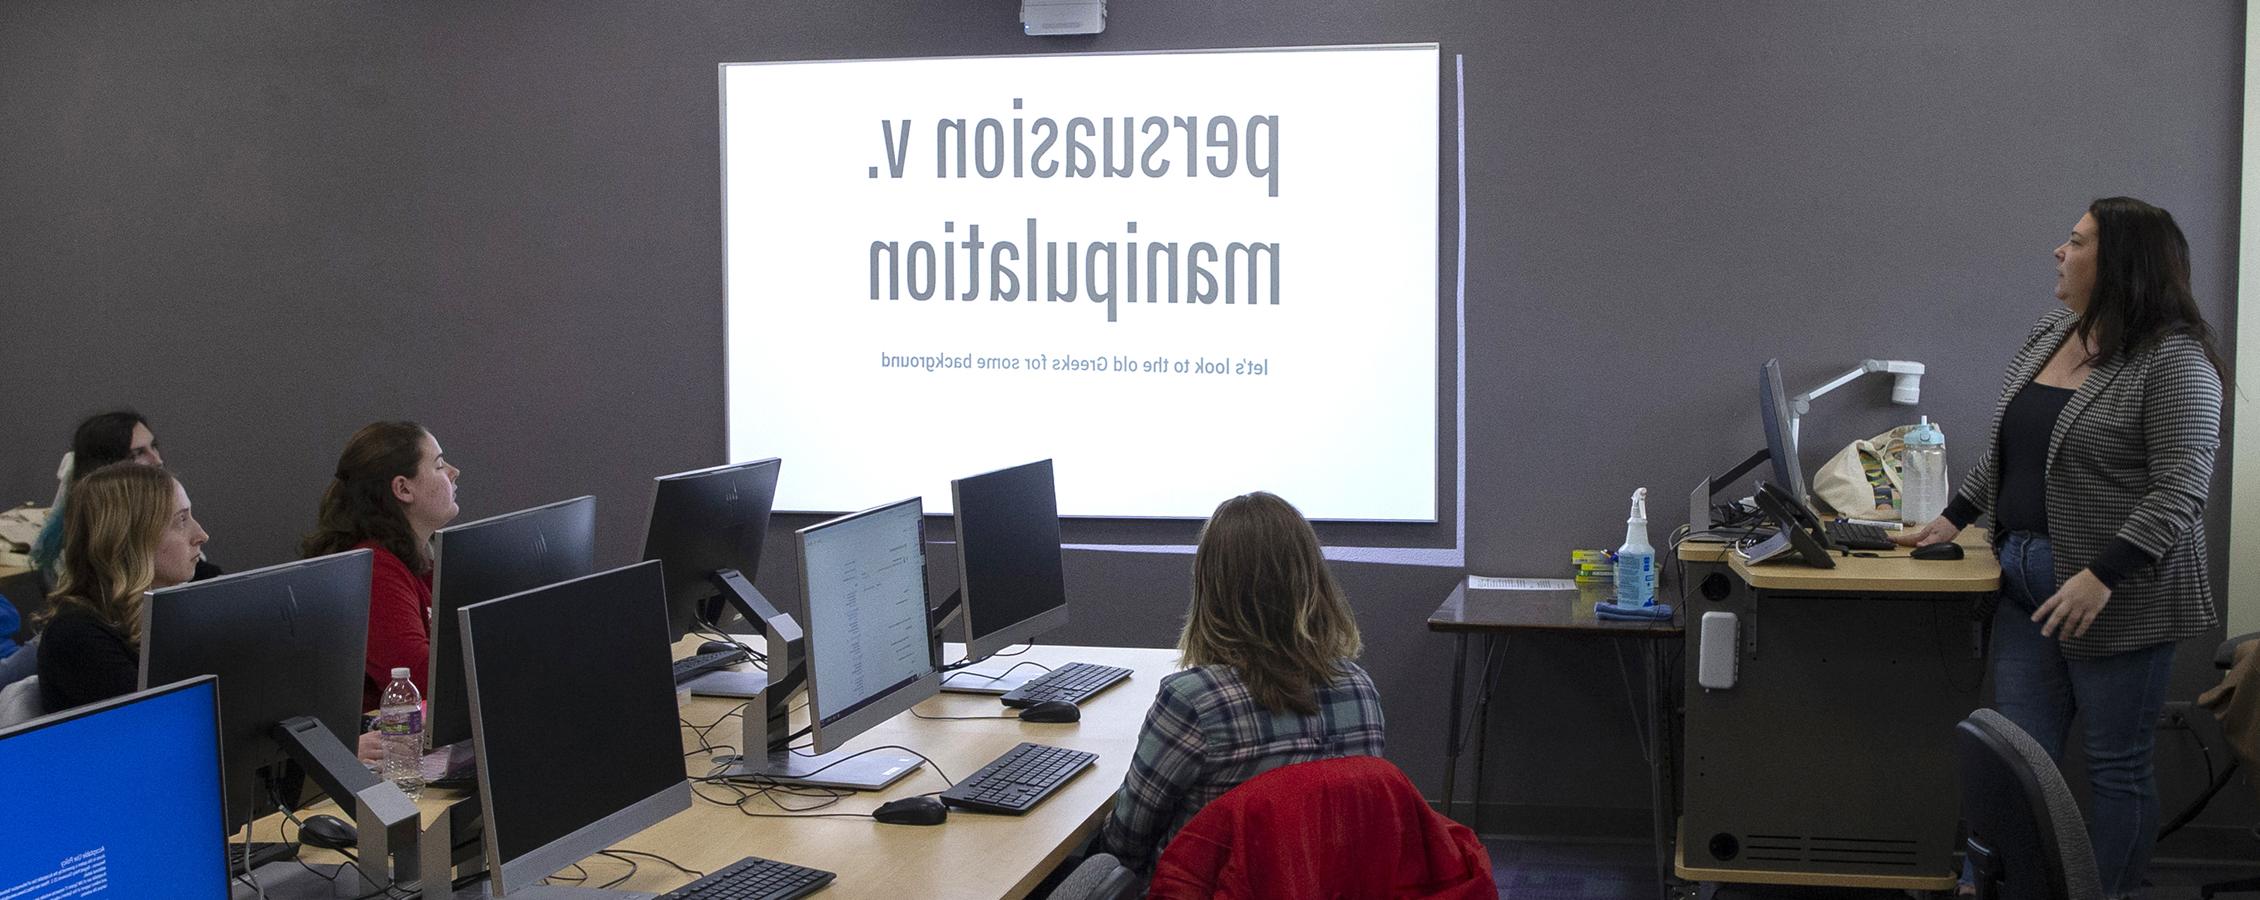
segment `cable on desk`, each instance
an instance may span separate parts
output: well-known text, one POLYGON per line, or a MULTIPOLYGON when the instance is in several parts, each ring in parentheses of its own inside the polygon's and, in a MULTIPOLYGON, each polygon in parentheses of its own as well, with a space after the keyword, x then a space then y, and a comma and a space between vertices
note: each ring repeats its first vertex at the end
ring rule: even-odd
POLYGON ((710 622, 700 621, 697 628, 693 629, 693 633, 703 637, 712 638, 716 642, 733 645, 746 653, 756 666, 766 670, 767 660, 765 653, 737 639, 724 631, 718 626, 710 622))
MULTIPOLYGON (((1032 643, 1020 645, 1020 650, 1002 650, 984 655, 978 658, 968 658, 945 664, 941 669, 946 672, 961 670, 984 662, 992 658, 1017 656, 1025 654, 1036 645, 1032 643)), ((1049 671, 1049 667, 1031 662, 1025 662, 1021 665, 1036 665, 1049 671)), ((1007 674, 1012 670, 1008 669, 1007 674)))
POLYGON ((640 867, 632 858, 617 855, 607 851, 600 851, 597 855, 605 856, 621 860, 627 863, 629 867, 628 872, 611 881, 598 886, 597 890, 607 890, 624 883, 635 875, 640 867))
POLYGON ((640 851, 621 849, 611 849, 600 854, 614 857, 631 856, 645 857, 659 861, 668 865, 695 878, 705 877, 706 872, 691 869, 657 854, 640 851))
POLYGON ((585 883, 590 876, 588 872, 578 863, 574 863, 570 867, 579 872, 579 876, 567 876, 560 873, 551 875, 543 879, 544 882, 563 882, 577 885, 585 883))
MULTIPOLYGON (((1047 672, 1053 671, 1050 667, 1033 661, 1022 661, 995 675, 986 675, 982 673, 973 673, 963 672, 961 667, 954 669, 945 667, 944 671, 953 674, 946 674, 943 679, 945 683, 950 682, 954 675, 963 675, 970 678, 985 678, 992 683, 1003 679, 1021 667, 1034 667, 1047 672)), ((965 663, 969 666, 976 663, 965 663)))
MULTIPOLYGON (((286 821, 303 833, 304 826, 289 804, 283 802, 273 783, 268 783, 269 798, 274 802, 286 821)), ((399 889, 396 881, 389 881, 349 900, 373 900, 380 897, 393 897, 399 889)), ((339 872, 325 875, 304 861, 302 857, 294 855, 293 859, 304 869, 335 884, 339 874, 347 868, 343 863, 338 866, 339 872)), ((354 852, 340 848, 332 851, 341 855, 354 864, 353 870, 362 881, 368 881, 358 868, 358 858, 354 852)), ((298 839, 283 835, 289 843, 303 843, 298 839)))

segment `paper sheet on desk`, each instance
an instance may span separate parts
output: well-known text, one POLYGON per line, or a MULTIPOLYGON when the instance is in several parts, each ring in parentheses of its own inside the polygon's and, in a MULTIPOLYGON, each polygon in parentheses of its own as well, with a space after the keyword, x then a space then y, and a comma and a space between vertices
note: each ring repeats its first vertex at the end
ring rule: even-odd
POLYGON ((1545 591, 1573 591, 1578 589, 1577 584, 1571 579, 1527 578, 1483 576, 1470 574, 1467 580, 1467 587, 1472 590, 1545 591))

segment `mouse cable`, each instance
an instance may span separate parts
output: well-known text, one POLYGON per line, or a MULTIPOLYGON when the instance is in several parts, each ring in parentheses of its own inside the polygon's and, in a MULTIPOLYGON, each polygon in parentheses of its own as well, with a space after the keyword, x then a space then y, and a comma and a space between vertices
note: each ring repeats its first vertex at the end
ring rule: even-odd
POLYGON ((605 852, 601 852, 596 855, 608 856, 626 862, 629 867, 628 871, 617 878, 598 886, 596 890, 606 890, 614 888, 632 878, 638 871, 640 867, 633 858, 618 856, 605 852))
MULTIPOLYGON (((1007 649, 985 654, 978 658, 965 658, 942 666, 943 671, 955 671, 977 665, 992 658, 1017 656, 1025 654, 1035 646, 1033 642, 1019 645, 1020 649, 1014 650, 1007 649)), ((1038 665, 1042 668, 1049 668, 1038 665)))
POLYGON ((554 873, 541 880, 545 883, 563 883, 575 885, 580 885, 587 881, 589 874, 581 864, 575 863, 569 867, 579 872, 578 876, 567 876, 560 873, 554 873))
MULTIPOLYGON (((304 825, 290 805, 283 803, 273 784, 269 784, 269 795, 285 819, 300 832, 304 832, 304 825)), ((394 897, 399 889, 396 881, 388 881, 385 885, 377 887, 367 893, 354 897, 349 900, 373 900, 380 897, 394 897)), ((305 862, 302 857, 294 856, 294 860, 303 868, 318 877, 322 877, 334 884, 345 869, 346 864, 338 864, 338 871, 326 875, 305 862)), ((357 875, 358 857, 350 850, 336 849, 331 851, 343 856, 354 864, 357 875)), ((290 842, 303 844, 302 840, 294 839, 290 842)))
POLYGON ((610 849, 599 854, 613 857, 630 856, 644 857, 656 860, 668 865, 695 878, 704 877, 707 873, 689 868, 663 856, 657 854, 640 851, 621 849, 610 849))
POLYGON ((1053 670, 1049 667, 1033 661, 1023 661, 995 675, 987 675, 983 673, 967 673, 960 668, 954 669, 945 666, 943 680, 947 684, 954 678, 961 675, 971 679, 985 678, 991 683, 1004 679, 1019 668, 1031 666, 1042 670, 1047 673, 1053 670))

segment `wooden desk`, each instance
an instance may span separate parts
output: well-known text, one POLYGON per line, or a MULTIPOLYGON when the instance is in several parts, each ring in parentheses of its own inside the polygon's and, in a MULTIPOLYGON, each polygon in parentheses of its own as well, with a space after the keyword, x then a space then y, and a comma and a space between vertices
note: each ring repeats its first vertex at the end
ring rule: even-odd
MULTIPOLYGON (((1454 634, 1455 652, 1447 728, 1445 776, 1442 801, 1445 815, 1451 816, 1456 799, 1456 774, 1464 742, 1461 727, 1468 636, 1479 633, 1484 639, 1485 676, 1490 671, 1492 656, 1517 634, 1609 640, 1623 665, 1623 639, 1638 640, 1644 650, 1648 728, 1642 738, 1644 755, 1650 764, 1652 823, 1660 895, 1668 898, 1671 893, 1669 854, 1673 792, 1669 780, 1676 773, 1669 701, 1673 675, 1663 654, 1682 640, 1683 627, 1677 615, 1670 621, 1603 621, 1594 614, 1595 594, 1573 591, 1470 590, 1463 580, 1428 619, 1429 630, 1454 634)), ((1492 681, 1486 676, 1479 687, 1475 800, 1479 806, 1482 792, 1483 754, 1492 681)))
POLYGON ((1836 556, 1834 569, 1815 569, 1793 562, 1746 563, 1719 544, 1683 543, 1679 548, 1681 602, 1687 619, 1682 768, 1684 838, 1675 869, 1681 877, 1699 881, 1936 890, 1953 888, 1952 841, 1958 816, 1958 788, 1952 753, 1954 723, 1975 706, 1984 668, 1968 604, 1999 587, 1999 569, 1980 529, 1966 529, 1958 538, 1966 557, 1957 561, 1912 560, 1906 550, 1880 551, 1873 557, 1836 556), (1717 690, 1700 685, 1706 613, 1731 614, 1733 683, 1717 690))
MULTIPOLYGON (((1039 646, 999 662, 1033 661, 1050 665, 1078 661, 1132 668, 1134 675, 1085 702, 1080 723, 1032 725, 1011 717, 988 720, 929 720, 900 715, 844 745, 850 751, 897 743, 933 760, 881 792, 850 795, 819 812, 867 813, 886 801, 944 789, 937 766, 952 779, 963 778, 1020 742, 1029 741, 1094 752, 1098 762, 1024 816, 983 815, 957 810, 939 827, 890 826, 865 818, 760 818, 705 800, 614 847, 661 855, 696 870, 711 871, 750 854, 828 870, 839 876, 821 895, 826 898, 1021 898, 1101 825, 1126 774, 1145 715, 1163 676, 1177 669, 1175 649, 1039 646)), ((947 693, 916 706, 916 712, 937 716, 1010 715, 994 696, 947 693)), ((690 882, 691 877, 652 859, 638 859, 638 870, 618 889, 663 892, 690 882)), ((702 726, 729 713, 739 702, 698 696, 683 708, 682 719, 702 726)), ((593 887, 627 872, 627 864, 606 856, 583 860, 593 887)), ((735 719, 709 733, 712 743, 736 745, 740 732, 735 719)), ((744 804, 746 812, 790 815, 765 799, 744 804)), ((720 785, 693 785, 708 798, 736 798, 720 785)), ((687 756, 691 775, 706 774, 705 756, 687 756)), ((686 752, 699 748, 698 737, 688 727, 681 729, 686 752)), ((678 658, 692 652, 701 639, 693 636, 675 649, 678 658)), ((333 855, 308 849, 308 860, 336 861, 333 855)), ((274 840, 276 822, 268 821, 259 839, 274 840)), ((793 806, 813 805, 817 800, 782 797, 793 806)))

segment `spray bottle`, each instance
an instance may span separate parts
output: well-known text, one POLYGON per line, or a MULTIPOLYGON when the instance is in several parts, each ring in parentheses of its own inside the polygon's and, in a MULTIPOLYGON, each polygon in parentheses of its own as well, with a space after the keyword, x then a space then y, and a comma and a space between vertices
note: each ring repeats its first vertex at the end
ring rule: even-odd
POLYGON ((1638 607, 1654 605, 1656 595, 1655 551, 1648 538, 1645 500, 1647 488, 1637 488, 1632 497, 1630 514, 1626 523, 1626 535, 1623 545, 1617 550, 1615 567, 1616 605, 1623 607, 1638 607))

